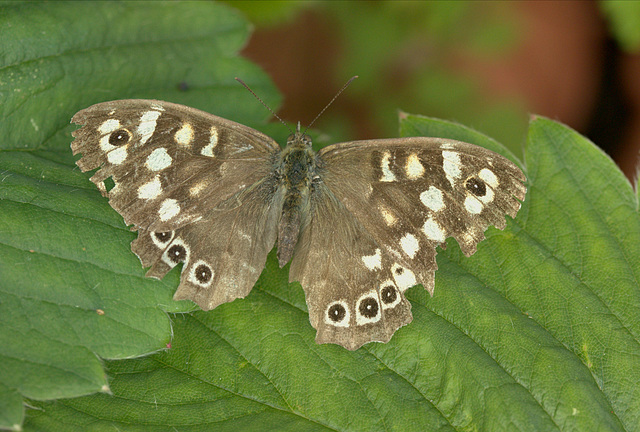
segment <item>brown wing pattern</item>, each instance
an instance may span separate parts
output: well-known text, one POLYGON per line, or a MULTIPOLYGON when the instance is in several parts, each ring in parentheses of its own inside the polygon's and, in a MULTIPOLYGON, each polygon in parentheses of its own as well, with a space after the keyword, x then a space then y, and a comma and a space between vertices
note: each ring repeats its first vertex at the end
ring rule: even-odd
POLYGON ((410 138, 342 143, 325 148, 318 155, 323 165, 322 180, 332 192, 372 237, 388 254, 415 273, 417 281, 433 294, 436 246, 443 245, 446 237, 454 237, 467 257, 473 254, 487 227, 493 225, 502 230, 505 226, 505 214, 514 218, 525 196, 524 175, 516 165, 502 156, 478 146, 447 139, 415 137, 410 138))
POLYGON ((134 225, 140 234, 131 246, 145 267, 151 267, 147 276, 161 278, 178 263, 183 264, 180 284, 174 299, 192 299, 205 310, 248 294, 263 269, 267 255, 274 244, 276 228, 282 205, 273 176, 273 158, 279 151, 278 145, 268 137, 248 127, 187 107, 166 102, 147 100, 120 100, 98 104, 76 113, 72 121, 85 126, 74 132, 73 153, 83 153, 77 163, 82 171, 98 169, 91 179, 109 200, 110 205, 124 217, 125 223, 134 225), (108 192, 104 181, 110 177, 116 185, 108 192))
POLYGON ((189 107, 160 101, 144 100, 120 100, 94 105, 77 113, 71 121, 84 126, 73 133, 75 139, 72 144, 74 154, 82 153, 83 157, 76 162, 83 171, 100 168, 91 179, 109 200, 110 205, 124 217, 126 223, 153 231, 169 231, 194 221, 230 197, 268 175, 272 169, 272 156, 280 150, 272 139, 248 127, 189 107), (116 185, 107 192, 104 182, 109 176, 116 185))
POLYGON ((311 324, 317 331, 316 342, 321 343, 338 343, 351 351, 371 341, 387 342, 398 328, 411 322, 410 304, 404 297, 404 291, 416 283, 410 270, 397 263, 332 194, 324 185, 318 185, 312 196, 312 209, 295 250, 290 269, 290 281, 300 281, 305 292, 311 324))

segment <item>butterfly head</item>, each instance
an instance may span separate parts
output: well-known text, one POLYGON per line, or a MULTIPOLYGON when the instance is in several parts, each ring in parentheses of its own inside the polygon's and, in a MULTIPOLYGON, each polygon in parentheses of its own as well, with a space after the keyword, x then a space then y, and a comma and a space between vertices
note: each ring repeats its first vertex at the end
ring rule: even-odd
POLYGON ((312 141, 310 136, 301 131, 300 127, 300 123, 298 121, 296 132, 288 136, 287 143, 287 148, 298 148, 302 149, 311 148, 312 144, 312 141))

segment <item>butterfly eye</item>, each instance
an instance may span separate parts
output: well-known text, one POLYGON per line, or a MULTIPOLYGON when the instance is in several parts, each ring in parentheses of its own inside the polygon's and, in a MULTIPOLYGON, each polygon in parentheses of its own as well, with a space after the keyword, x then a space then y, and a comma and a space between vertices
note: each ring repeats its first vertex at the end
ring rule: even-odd
POLYGON ((387 304, 392 304, 397 298, 397 294, 395 289, 393 285, 387 285, 382 289, 381 296, 383 303, 387 304))
POLYGON ((123 129, 119 129, 111 133, 109 137, 109 144, 116 146, 121 146, 129 142, 131 135, 127 130, 123 129))
POLYGON ((344 306, 342 304, 336 303, 329 308, 327 314, 329 319, 335 323, 339 323, 345 318, 346 314, 346 310, 344 306))
POLYGON ((473 194, 478 197, 482 197, 486 195, 486 186, 483 181, 479 179, 474 177, 470 177, 465 183, 465 188, 473 194))

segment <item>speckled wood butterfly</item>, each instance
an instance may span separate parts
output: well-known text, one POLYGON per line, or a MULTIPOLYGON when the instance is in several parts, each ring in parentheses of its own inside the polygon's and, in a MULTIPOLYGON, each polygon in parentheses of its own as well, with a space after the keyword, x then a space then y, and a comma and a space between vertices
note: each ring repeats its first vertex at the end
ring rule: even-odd
POLYGON ((448 139, 419 137, 346 142, 329 146, 316 153, 312 150, 310 138, 298 129, 289 138, 284 151, 274 140, 251 128, 192 108, 156 100, 120 100, 94 105, 77 113, 71 121, 84 126, 73 133, 72 151, 84 155, 76 163, 84 171, 100 168, 91 178, 109 202, 139 233, 131 248, 149 270, 147 276, 161 278, 174 266, 182 262, 181 281, 173 298, 194 300, 205 311, 248 294, 259 276, 277 239, 280 267, 291 261, 289 281, 299 281, 304 289, 312 326, 317 329, 317 343, 335 343, 352 350, 372 341, 387 342, 397 329, 413 320, 404 291, 420 283, 433 295, 436 247, 454 236, 466 256, 473 254, 488 225, 505 228, 505 213, 514 218, 526 193, 523 172, 506 158, 480 147, 448 139), (115 185, 108 191, 104 181, 110 177, 115 185))

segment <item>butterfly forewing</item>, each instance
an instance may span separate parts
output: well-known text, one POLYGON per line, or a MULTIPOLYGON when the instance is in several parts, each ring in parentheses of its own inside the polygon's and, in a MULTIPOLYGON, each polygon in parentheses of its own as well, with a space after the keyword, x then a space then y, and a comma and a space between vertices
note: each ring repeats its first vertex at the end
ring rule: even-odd
POLYGON ((322 178, 325 184, 384 249, 416 274, 417 281, 433 294, 436 246, 443 245, 446 237, 455 237, 466 256, 474 253, 478 242, 484 238, 484 231, 491 224, 503 230, 505 226, 505 214, 514 217, 525 194, 523 171, 506 158, 480 147, 452 140, 417 137, 336 144, 321 150, 319 156, 322 162, 322 178))
POLYGON ((72 144, 73 154, 82 153, 83 157, 76 163, 84 171, 100 168, 91 179, 109 199, 110 205, 124 217, 126 223, 154 231, 169 231, 199 219, 208 211, 235 194, 272 173, 273 155, 279 151, 279 146, 271 139, 257 131, 239 124, 192 108, 160 101, 140 100, 122 100, 97 104, 77 113, 71 121, 85 126, 74 132, 75 140, 72 144), (107 192, 103 181, 111 176, 115 186, 107 192))

